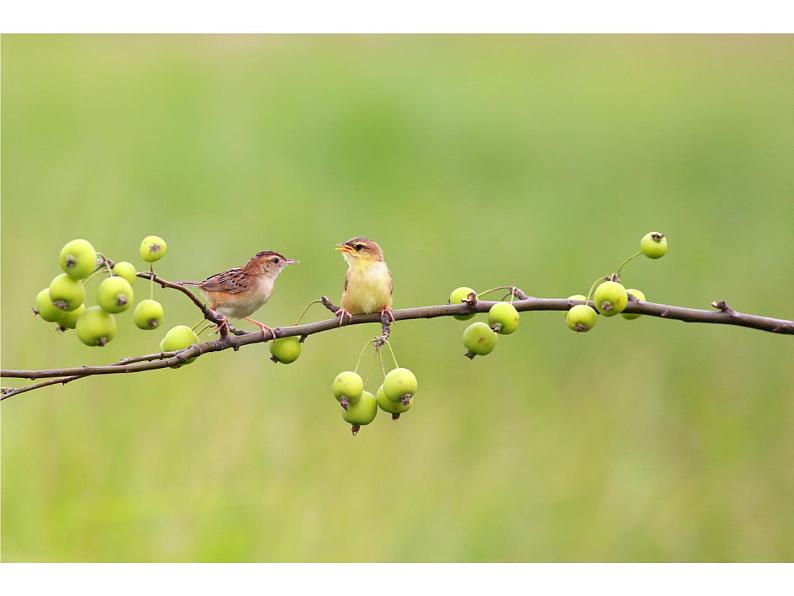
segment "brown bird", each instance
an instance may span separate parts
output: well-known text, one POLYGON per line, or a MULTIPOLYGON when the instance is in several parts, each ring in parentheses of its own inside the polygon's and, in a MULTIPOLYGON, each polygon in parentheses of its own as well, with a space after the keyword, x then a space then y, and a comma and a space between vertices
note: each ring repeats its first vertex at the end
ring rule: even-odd
POLYGON ((275 282, 284 267, 299 262, 288 258, 277 252, 267 250, 256 253, 243 267, 234 268, 211 276, 200 282, 184 281, 179 283, 185 285, 198 287, 205 295, 212 309, 229 318, 246 320, 258 326, 264 335, 266 330, 272 332, 272 328, 265 324, 250 318, 250 316, 268 301, 273 292, 275 282))
POLYGON ((341 251, 348 267, 345 277, 345 284, 340 307, 336 314, 342 323, 345 316, 350 317, 354 314, 368 314, 381 311, 382 318, 389 317, 393 322, 392 302, 393 286, 390 271, 384 260, 383 251, 377 243, 365 237, 356 237, 336 246, 336 250, 341 251))

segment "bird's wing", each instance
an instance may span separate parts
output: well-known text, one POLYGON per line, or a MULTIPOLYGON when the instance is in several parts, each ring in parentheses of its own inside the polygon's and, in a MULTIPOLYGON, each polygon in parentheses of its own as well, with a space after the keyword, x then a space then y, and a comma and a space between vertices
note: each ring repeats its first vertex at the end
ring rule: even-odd
POLYGON ((234 268, 227 271, 210 276, 199 285, 200 289, 213 292, 223 292, 233 294, 243 292, 246 288, 246 276, 241 268, 234 268))
POLYGON ((389 268, 387 267, 388 278, 389 288, 389 294, 393 296, 393 282, 391 273, 389 268))
POLYGON ((351 275, 350 269, 348 269, 345 274, 344 287, 345 292, 348 288, 350 275, 351 275))

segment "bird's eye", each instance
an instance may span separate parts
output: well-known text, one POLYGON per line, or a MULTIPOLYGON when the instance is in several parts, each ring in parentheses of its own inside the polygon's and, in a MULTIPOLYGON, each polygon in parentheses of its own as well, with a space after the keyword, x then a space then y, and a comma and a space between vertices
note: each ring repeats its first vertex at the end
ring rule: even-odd
POLYGON ((279 257, 274 257, 272 260, 273 263, 278 264, 280 261, 279 257))
POLYGON ((354 248, 357 252, 362 250, 364 247, 364 245, 360 243, 354 245, 354 248))

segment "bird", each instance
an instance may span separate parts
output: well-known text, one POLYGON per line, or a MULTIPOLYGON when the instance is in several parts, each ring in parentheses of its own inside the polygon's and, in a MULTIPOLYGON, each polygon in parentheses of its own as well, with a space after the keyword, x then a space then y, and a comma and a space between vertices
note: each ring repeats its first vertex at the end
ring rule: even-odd
POLYGON ((258 326, 264 335, 267 330, 275 336, 271 327, 249 317, 267 302, 273 293, 275 281, 286 266, 299 263, 294 259, 290 259, 275 251, 263 250, 251 257, 245 265, 227 270, 211 276, 200 282, 190 281, 181 281, 182 285, 198 287, 206 297, 211 308, 228 318, 245 320, 258 326))
POLYGON ((341 301, 341 308, 335 313, 343 324, 345 317, 351 318, 353 314, 369 314, 380 311, 383 322, 389 319, 394 322, 394 315, 391 308, 393 291, 393 285, 390 271, 384 260, 383 251, 377 243, 363 236, 358 236, 336 246, 336 250, 340 251, 348 266, 345 276, 344 290, 341 301))

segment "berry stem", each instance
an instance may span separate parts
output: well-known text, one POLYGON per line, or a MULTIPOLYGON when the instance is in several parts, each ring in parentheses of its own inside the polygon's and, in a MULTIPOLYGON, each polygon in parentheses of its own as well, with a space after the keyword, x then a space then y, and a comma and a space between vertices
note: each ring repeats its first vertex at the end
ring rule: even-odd
POLYGON ((616 272, 616 273, 619 277, 623 268, 631 261, 637 257, 643 254, 644 253, 640 250, 632 255, 625 259, 618 268, 616 272))
MULTIPOLYGON (((374 362, 373 360, 370 360, 369 368, 368 369, 366 375, 364 375, 365 385, 366 386, 367 386, 372 375, 372 369, 374 362)), ((376 354, 378 353, 376 349, 376 354)))
POLYGON ((150 299, 153 300, 154 286, 154 272, 153 265, 151 262, 149 267, 150 271, 150 299))
POLYGON ((606 277, 598 277, 592 285, 587 295, 586 302, 590 302, 592 295, 594 291, 598 286, 599 285, 605 281, 606 281, 606 277))
POLYGON ((216 325, 213 324, 215 323, 207 323, 202 329, 195 333, 199 336, 205 331, 210 328, 216 325))
POLYGON ((104 266, 100 266, 92 272, 88 277, 83 280, 82 281, 83 286, 85 287, 91 279, 93 279, 98 273, 102 272, 104 266))
POLYGON ((387 340, 386 339, 385 343, 388 347, 392 356, 394 362, 395 368, 399 368, 399 365, 396 359, 396 357, 393 349, 389 341, 387 340))
POLYGON ((86 286, 91 279, 92 279, 106 267, 107 267, 108 272, 112 277, 112 270, 109 264, 109 259, 105 255, 100 252, 97 252, 97 256, 100 258, 101 262, 88 277, 83 280, 82 281, 83 286, 86 286))
POLYGON ((361 362, 361 360, 369 344, 373 343, 373 340, 368 340, 365 344, 361 351, 356 364, 356 365, 353 371, 357 373, 361 362))
POLYGON ((516 286, 499 286, 477 293, 478 298, 494 292, 500 290, 510 290, 511 294, 516 286))
POLYGON ((97 251, 97 255, 101 258, 102 262, 102 266, 101 264, 94 273, 99 270, 101 270, 103 266, 107 268, 108 273, 109 277, 113 275, 112 270, 109 263, 109 259, 101 252, 97 251))
POLYGON ((385 379, 386 373, 385 368, 380 351, 381 350, 376 350, 377 358, 381 368, 384 377, 385 379))
POLYGON ((317 304, 322 304, 322 300, 318 299, 319 300, 314 300, 308 303, 296 321, 295 325, 298 325, 306 314, 312 305, 317 304))

